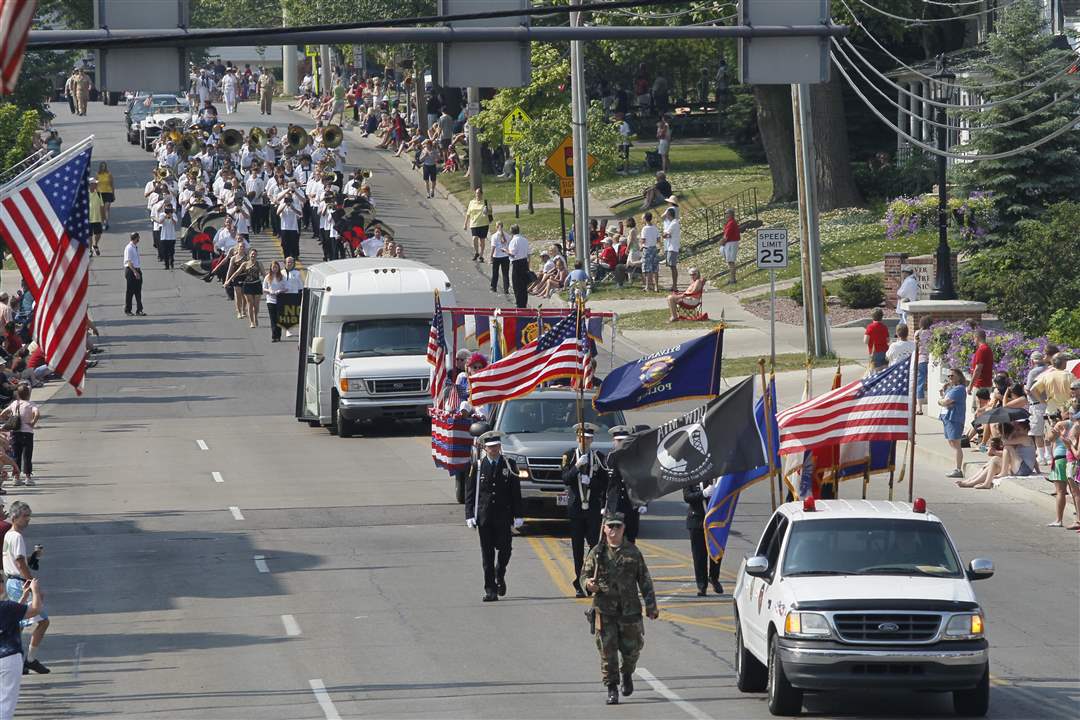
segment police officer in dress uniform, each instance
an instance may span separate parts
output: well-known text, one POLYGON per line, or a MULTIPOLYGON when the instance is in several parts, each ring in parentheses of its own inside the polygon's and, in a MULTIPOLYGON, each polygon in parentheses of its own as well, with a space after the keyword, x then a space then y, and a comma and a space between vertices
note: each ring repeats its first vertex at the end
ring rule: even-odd
POLYGON ((606 515, 603 541, 592 548, 586 558, 579 581, 592 596, 592 607, 596 614, 595 623, 596 644, 600 655, 602 680, 607 690, 606 704, 614 705, 619 703, 618 680, 621 672, 623 696, 629 696, 633 691, 633 674, 644 643, 644 630, 642 618, 642 598, 648 618, 657 619, 659 614, 652 581, 645 560, 635 545, 624 539, 625 526, 622 514, 616 512, 606 515))
POLYGON ((475 466, 466 488, 465 507, 467 527, 478 530, 481 548, 485 591, 483 602, 495 601, 507 591, 505 576, 511 553, 511 527, 520 528, 523 524, 520 482, 516 465, 502 456, 500 433, 489 432, 480 437, 484 447, 484 456, 475 466))
POLYGON ((603 465, 603 457, 591 447, 597 427, 590 423, 582 423, 577 426, 578 446, 562 456, 562 477, 568 493, 567 512, 570 527, 575 576, 572 583, 578 597, 585 597, 585 593, 579 582, 586 542, 590 549, 598 543, 601 526, 601 514, 606 498, 608 469, 603 465))
POLYGON ((704 533, 705 507, 708 500, 716 489, 716 484, 703 483, 685 487, 683 493, 684 500, 688 505, 686 525, 689 534, 698 596, 705 596, 707 584, 711 584, 716 595, 723 594, 723 588, 719 580, 720 565, 711 559, 708 553, 704 533))
POLYGON ((626 440, 632 433, 632 429, 627 426, 616 426, 609 430, 614 442, 612 450, 607 457, 608 474, 604 515, 610 515, 615 512, 621 513, 625 520, 625 537, 629 542, 634 543, 638 535, 640 520, 640 514, 647 512, 647 505, 635 509, 629 498, 621 475, 615 467, 613 459, 626 440))

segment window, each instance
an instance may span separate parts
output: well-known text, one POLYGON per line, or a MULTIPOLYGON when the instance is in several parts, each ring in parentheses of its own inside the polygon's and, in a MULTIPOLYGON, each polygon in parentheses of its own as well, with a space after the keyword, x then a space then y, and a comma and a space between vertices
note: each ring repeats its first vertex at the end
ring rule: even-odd
POLYGON ((430 324, 430 320, 421 318, 388 318, 383 319, 346 322, 342 328, 339 352, 341 357, 366 357, 416 355, 426 355, 430 324))
POLYGON ((800 521, 793 529, 783 563, 783 574, 787 576, 810 575, 915 575, 956 578, 963 576, 959 559, 940 523, 920 520, 867 518, 845 518, 837 519, 800 521))
MULTIPOLYGON (((542 432, 573 433, 578 422, 576 398, 545 398, 533 396, 506 402, 499 420, 499 430, 506 433, 537 433, 542 432)), ((599 413, 587 402, 584 406, 583 418, 585 422, 594 423, 598 428, 598 433, 606 433, 610 428, 625 423, 624 418, 621 412, 599 413)))

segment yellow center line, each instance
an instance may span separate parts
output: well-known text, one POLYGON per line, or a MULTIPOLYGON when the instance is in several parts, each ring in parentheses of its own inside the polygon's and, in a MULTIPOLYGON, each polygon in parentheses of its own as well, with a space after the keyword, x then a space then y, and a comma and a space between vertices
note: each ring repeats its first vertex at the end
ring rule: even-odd
POLYGON ((553 559, 551 554, 540 538, 528 537, 527 540, 534 552, 540 560, 559 593, 568 597, 574 597, 572 592, 563 579, 562 574, 553 559))
POLYGON ((678 607, 676 606, 693 607, 711 605, 717 605, 730 606, 732 600, 679 600, 677 601, 670 601, 663 603, 663 607, 678 607))

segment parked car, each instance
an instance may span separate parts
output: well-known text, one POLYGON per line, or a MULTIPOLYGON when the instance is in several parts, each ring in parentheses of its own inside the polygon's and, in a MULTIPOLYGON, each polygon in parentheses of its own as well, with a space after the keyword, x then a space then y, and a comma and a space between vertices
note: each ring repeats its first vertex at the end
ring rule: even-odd
POLYGON ((975 558, 966 569, 941 519, 927 512, 924 499, 911 503, 856 500, 809 500, 781 505, 770 519, 753 554, 742 562, 734 593, 736 635, 735 664, 737 687, 744 692, 767 691, 769 708, 773 715, 799 715, 804 692, 857 688, 952 692, 955 712, 964 716, 985 716, 989 702, 989 653, 984 615, 970 582, 993 576, 992 562, 975 558))

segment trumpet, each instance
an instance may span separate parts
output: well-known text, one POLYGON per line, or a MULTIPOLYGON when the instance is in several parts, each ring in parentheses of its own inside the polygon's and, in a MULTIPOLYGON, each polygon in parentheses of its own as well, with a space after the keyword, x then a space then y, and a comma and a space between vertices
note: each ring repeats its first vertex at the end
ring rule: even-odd
POLYGON ((311 144, 311 137, 304 129, 296 125, 290 125, 286 137, 289 147, 296 151, 298 151, 311 144))
POLYGON ((242 147, 244 140, 242 131, 230 128, 225 130, 221 136, 221 140, 226 151, 232 153, 238 152, 242 147))
POLYGON ((256 148, 260 150, 264 148, 268 141, 268 133, 260 128, 256 127, 249 132, 248 138, 252 141, 256 148))
POLYGON ((331 124, 326 127, 322 134, 322 142, 324 146, 329 149, 334 149, 340 146, 344 139, 342 130, 340 126, 331 124))
POLYGON ((189 132, 184 134, 179 141, 178 146, 180 153, 185 157, 197 154, 202 150, 203 144, 201 139, 194 133, 189 132))

